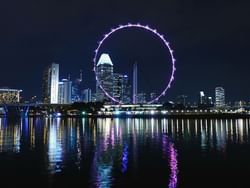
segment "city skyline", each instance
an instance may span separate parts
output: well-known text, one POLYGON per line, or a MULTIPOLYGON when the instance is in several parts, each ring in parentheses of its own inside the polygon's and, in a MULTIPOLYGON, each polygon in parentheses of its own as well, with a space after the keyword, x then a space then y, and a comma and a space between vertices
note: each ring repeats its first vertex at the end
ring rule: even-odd
MULTIPOLYGON (((141 92, 137 93, 138 86, 137 83, 137 62, 134 63, 132 72, 133 72, 132 78, 129 79, 128 75, 115 72, 114 73, 115 67, 108 53, 101 54, 96 66, 95 70, 96 76, 96 89, 92 96, 92 91, 88 88, 84 88, 81 86, 82 78, 82 70, 80 70, 80 77, 72 81, 69 74, 68 79, 60 79, 59 75, 59 64, 53 63, 44 70, 43 81, 43 97, 42 101, 46 104, 71 104, 75 102, 105 102, 115 104, 141 104, 152 103, 151 101, 156 99, 157 94, 153 92, 149 93, 141 92), (58 99, 57 101, 51 99, 55 98, 56 95, 58 99), (59 89, 55 90, 55 85, 59 89), (133 81, 128 81, 131 79, 133 81)), ((216 87, 214 95, 208 96, 206 92, 200 91, 199 97, 197 97, 197 101, 192 102, 188 101, 186 95, 182 95, 176 96, 175 100, 171 101, 158 100, 156 103, 176 102, 177 105, 181 104, 185 106, 196 105, 199 107, 206 108, 212 107, 223 108, 227 105, 231 106, 232 105, 241 102, 246 102, 244 101, 233 101, 235 102, 228 101, 226 104, 225 95, 225 91, 223 87, 216 87)))
POLYGON ((120 188, 125 187, 181 188, 230 187, 250 187, 248 177, 250 170, 250 81, 249 73, 250 19, 250 1, 242 0, 212 0, 208 1, 186 0, 127 0, 123 1, 111 0, 40 0, 11 0, 1 2, 0 22, 0 160, 1 187, 29 188, 38 186, 51 188, 76 187, 120 188))
MULTIPOLYGON (((250 42, 248 32, 250 25, 247 19, 249 14, 249 3, 242 1, 235 3, 226 1, 201 3, 188 1, 182 4, 166 1, 153 4, 146 2, 141 10, 139 1, 134 3, 128 2, 122 4, 111 1, 107 4, 100 2, 73 2, 69 5, 52 2, 43 3, 39 6, 34 6, 33 2, 20 4, 17 2, 11 5, 6 1, 2 7, 7 8, 2 12, 3 16, 0 21, 4 26, 0 33, 2 43, 1 44, 0 60, 5 66, 0 72, 0 87, 18 88, 23 90, 22 94, 26 99, 36 95, 41 97, 42 83, 41 78, 43 69, 53 62, 60 64, 61 74, 64 78, 70 73, 73 78, 77 77, 79 70, 83 69, 83 84, 88 88, 94 88, 95 84, 92 59, 94 55, 94 50, 103 33, 120 24, 125 24, 129 22, 147 24, 159 30, 169 41, 175 52, 177 72, 175 82, 167 93, 166 100, 173 100, 179 95, 186 94, 189 101, 196 101, 195 95, 201 90, 205 91, 210 96, 214 96, 214 87, 222 86, 227 92, 227 101, 249 100, 250 92, 248 73, 249 69, 247 47, 250 42), (14 17, 7 14, 13 6, 16 11, 14 17), (56 15, 52 10, 57 7, 56 15), (109 13, 104 15, 104 11, 109 13), (98 19, 101 15, 103 19, 98 19)), ((137 59, 145 62, 146 68, 153 61, 160 62, 164 55, 161 50, 154 51, 149 56, 150 46, 157 47, 159 41, 151 41, 152 36, 147 37, 143 48, 139 43, 133 48, 142 49, 133 53, 128 50, 129 42, 134 41, 138 33, 128 32, 123 32, 109 40, 102 50, 111 54, 114 62, 123 62, 130 59, 132 64, 137 59), (124 51, 125 57, 120 54, 124 51), (132 56, 127 56, 128 52, 132 56)), ((159 67, 154 70, 158 71, 159 67)))

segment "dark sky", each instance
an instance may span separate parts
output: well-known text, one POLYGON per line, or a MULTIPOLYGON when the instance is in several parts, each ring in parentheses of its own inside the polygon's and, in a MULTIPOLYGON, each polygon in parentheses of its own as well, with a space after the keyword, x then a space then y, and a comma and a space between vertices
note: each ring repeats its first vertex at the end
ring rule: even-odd
MULTIPOLYGON (((97 42, 112 27, 129 22, 147 24, 155 28, 166 36, 175 52, 177 72, 175 82, 167 95, 167 99, 175 99, 176 95, 187 94, 190 101, 194 101, 201 89, 209 95, 213 96, 215 86, 222 86, 226 89, 226 101, 245 100, 250 101, 250 54, 249 50, 250 40, 250 0, 211 0, 207 1, 189 0, 163 0, 159 1, 117 0, 105 0, 100 1, 88 0, 10 0, 0 2, 0 61, 1 65, 0 74, 0 87, 7 87, 23 89, 23 95, 27 98, 34 95, 41 96, 42 75, 43 69, 53 61, 60 63, 60 78, 66 77, 69 73, 73 79, 78 75, 79 69, 83 69, 85 86, 94 88, 94 78, 92 61, 97 42)), ((123 65, 128 61, 128 67, 124 66, 124 72, 128 71, 131 63, 136 60, 146 63, 143 72, 147 75, 149 70, 153 72, 152 77, 144 76, 151 82, 150 87, 161 88, 163 82, 156 79, 163 79, 161 70, 165 70, 165 62, 166 54, 161 50, 160 41, 151 39, 143 40, 144 34, 133 33, 124 31, 111 38, 105 45, 103 51, 110 53, 114 62, 120 61, 123 65), (135 39, 143 43, 134 47, 135 39), (142 37, 138 40, 138 35, 142 37)), ((167 67, 165 73, 167 76, 170 72, 167 67)))

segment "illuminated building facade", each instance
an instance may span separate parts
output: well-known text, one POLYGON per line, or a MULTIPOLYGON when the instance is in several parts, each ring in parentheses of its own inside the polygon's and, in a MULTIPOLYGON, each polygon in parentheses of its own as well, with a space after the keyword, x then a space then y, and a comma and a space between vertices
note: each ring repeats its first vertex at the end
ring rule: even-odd
POLYGON ((122 102, 125 104, 131 103, 131 85, 129 83, 129 79, 127 75, 123 75, 123 80, 122 95, 122 102))
POLYGON ((212 97, 208 97, 204 92, 205 91, 200 91, 199 98, 198 107, 203 108, 209 108, 214 106, 213 102, 212 97))
POLYGON ((206 103, 206 97, 204 91, 200 91, 199 98, 199 105, 205 105, 206 103))
POLYGON ((76 79, 72 82, 72 101, 73 103, 76 102, 82 101, 82 94, 81 96, 82 88, 82 70, 80 70, 80 77, 76 79))
POLYGON ((138 80, 137 75, 137 62, 135 62, 133 66, 133 104, 137 104, 138 100, 137 102, 138 95, 137 97, 138 90, 137 92, 138 88, 138 84, 137 86, 138 81, 137 78, 138 80))
POLYGON ((53 63, 48 67, 46 68, 43 74, 43 102, 49 104, 57 104, 58 102, 58 91, 59 73, 59 64, 53 63))
POLYGON ((138 93, 137 96, 137 103, 143 104, 147 102, 146 99, 146 93, 138 93))
POLYGON ((107 100, 105 101, 110 101, 110 100, 105 94, 101 88, 100 85, 101 85, 106 92, 110 95, 112 96, 113 94, 113 64, 109 55, 110 54, 103 54, 101 55, 99 60, 96 66, 96 75, 99 81, 99 84, 97 81, 96 86, 96 97, 97 101, 102 101, 107 100))
POLYGON ((62 79, 61 83, 60 81, 59 84, 58 100, 59 105, 60 104, 68 104, 72 103, 72 98, 71 94, 72 90, 72 81, 71 81, 67 79, 62 79))
POLYGON ((215 106, 218 108, 225 107, 225 91, 223 87, 216 87, 215 90, 215 106))
POLYGON ((113 75, 113 97, 119 101, 121 101, 123 103, 130 103, 130 87, 129 83, 128 76, 126 75, 115 73, 113 75))
POLYGON ((19 103, 20 101, 20 94, 22 91, 23 90, 11 89, 0 89, 0 103, 3 104, 8 104, 19 103))
POLYGON ((186 105, 186 100, 187 96, 185 95, 180 95, 178 96, 177 97, 177 105, 182 105, 184 108, 186 105))
POLYGON ((114 73, 113 76, 113 97, 119 101, 123 100, 122 99, 122 95, 123 81, 123 76, 122 74, 114 73))
POLYGON ((92 100, 91 89, 84 89, 83 93, 84 99, 83 97, 83 102, 87 103, 92 102, 92 100))

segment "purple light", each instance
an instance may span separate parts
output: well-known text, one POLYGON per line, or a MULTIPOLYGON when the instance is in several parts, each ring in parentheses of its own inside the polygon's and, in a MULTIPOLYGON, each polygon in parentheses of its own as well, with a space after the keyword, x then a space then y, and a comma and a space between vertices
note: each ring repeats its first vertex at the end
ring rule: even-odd
POLYGON ((174 149, 174 144, 170 141, 166 135, 164 135, 162 140, 163 146, 163 153, 165 158, 165 155, 168 156, 169 159, 170 175, 168 187, 171 188, 176 188, 177 186, 178 178, 177 180, 178 169, 177 152, 175 148, 174 149))
POLYGON ((128 146, 129 145, 125 144, 122 155, 122 173, 125 173, 127 171, 128 165, 128 146))
POLYGON ((173 144, 170 144, 169 149, 170 161, 169 159, 170 163, 170 167, 171 171, 169 184, 169 188, 176 188, 177 184, 177 174, 178 170, 177 165, 177 153, 175 149, 174 148, 173 144))
MULTIPOLYGON (((133 28, 131 27, 137 28, 141 28, 148 31, 152 32, 154 35, 158 36, 164 44, 170 54, 171 57, 172 69, 171 75, 169 80, 167 84, 166 83, 166 88, 164 89, 160 95, 148 102, 148 104, 150 104, 158 101, 159 99, 160 98, 165 95, 167 90, 169 89, 171 84, 174 80, 174 74, 176 70, 175 63, 176 61, 173 54, 174 51, 171 48, 169 42, 164 38, 165 37, 156 31, 158 30, 150 28, 147 24, 146 26, 142 25, 139 23, 135 24, 129 23, 125 25, 119 25, 118 27, 114 28, 112 28, 110 32, 106 33, 102 39, 98 42, 98 46, 94 52, 95 52, 94 59, 94 71, 96 75, 96 73, 96 68, 95 70, 97 57, 100 49, 105 40, 109 38, 111 35, 117 31, 127 28, 133 28)), ((100 87, 106 95, 108 97, 115 102, 122 104, 122 103, 123 102, 119 101, 107 93, 100 83, 97 77, 98 76, 96 76, 96 80, 100 87)))

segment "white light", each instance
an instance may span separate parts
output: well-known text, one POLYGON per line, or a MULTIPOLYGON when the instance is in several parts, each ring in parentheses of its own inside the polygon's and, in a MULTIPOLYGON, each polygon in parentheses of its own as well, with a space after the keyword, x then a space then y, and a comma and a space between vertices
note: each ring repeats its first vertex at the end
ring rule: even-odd
POLYGON ((104 64, 107 64, 113 66, 113 64, 109 55, 110 54, 103 53, 100 58, 97 64, 97 66, 104 64))
POLYGON ((167 111, 161 111, 162 114, 167 114, 167 111))
POLYGON ((120 113, 120 111, 115 111, 114 113, 115 115, 119 115, 120 113))
POLYGON ((151 110, 150 113, 152 115, 156 114, 155 113, 155 111, 151 110))
POLYGON ((131 111, 127 111, 126 113, 127 115, 131 115, 133 113, 131 111))

